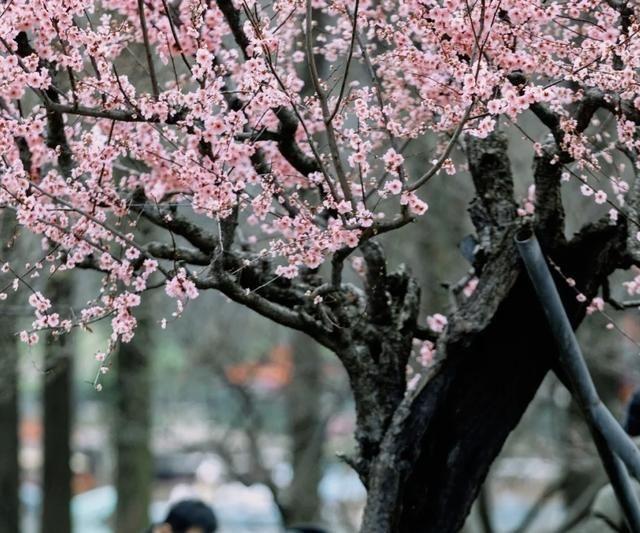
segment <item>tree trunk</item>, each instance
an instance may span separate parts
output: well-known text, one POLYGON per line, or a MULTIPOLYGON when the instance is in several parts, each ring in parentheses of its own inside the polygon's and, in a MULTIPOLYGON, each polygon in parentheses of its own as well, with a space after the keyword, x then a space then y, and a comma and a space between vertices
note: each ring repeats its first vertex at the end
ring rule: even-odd
POLYGON ((19 442, 18 435, 18 399, 17 344, 15 334, 15 323, 11 317, 3 314, 0 318, 0 464, 0 528, 0 533, 16 533, 20 530, 19 523, 19 474, 18 451, 19 442))
POLYGON ((319 518, 320 506, 318 486, 322 477, 323 461, 324 424, 320 407, 322 394, 322 359, 318 351, 318 344, 301 333, 295 332, 293 336, 292 348, 293 358, 293 377, 287 391, 288 414, 293 472, 293 479, 288 491, 290 496, 286 519, 288 524, 315 522, 319 518))
POLYGON ((0 533, 15 533, 20 531, 19 478, 19 464, 18 460, 19 446, 18 389, 18 349, 16 333, 17 325, 11 310, 6 308, 0 315, 0 466, 0 529, 0 533))
MULTIPOLYGON (((406 396, 396 412, 377 453, 364 476, 368 489, 368 502, 361 531, 369 533, 452 533, 460 530, 492 463, 529 404, 548 370, 554 366, 556 348, 541 310, 526 276, 521 270, 513 242, 513 232, 507 232, 500 251, 484 268, 482 283, 467 304, 451 317, 445 338, 441 340, 438 355, 425 386, 406 396)), ((554 249, 554 260, 574 279, 588 300, 596 295, 598 287, 617 265, 624 261, 624 236, 627 230, 595 223, 581 232, 570 243, 554 249)), ((584 317, 584 306, 578 304, 575 294, 561 279, 558 283, 569 316, 576 328, 584 317)))
POLYGON ((116 441, 116 488, 118 497, 117 504, 115 529, 116 533, 140 533, 149 525, 149 508, 151 499, 152 471, 152 453, 150 447, 151 417, 151 381, 149 359, 149 351, 153 349, 151 330, 153 326, 147 309, 141 308, 135 337, 132 342, 121 344, 117 353, 117 403, 114 433, 116 441))
MULTIPOLYGON (((16 313, 10 308, 15 299, 10 296, 0 306, 0 496, 0 533, 16 533, 20 531, 19 472, 19 428, 18 405, 18 349, 16 313)), ((0 217, 0 244, 2 248, 2 260, 7 261, 11 242, 12 226, 9 222, 9 217, 3 213, 0 217)))
POLYGON ((428 424, 419 440, 419 449, 401 501, 402 513, 399 519, 399 531, 454 532, 460 529, 493 461, 500 451, 506 439, 525 411, 550 366, 554 345, 546 330, 543 315, 523 309, 523 302, 529 301, 534 309, 535 304, 523 276, 513 293, 501 307, 489 326, 470 346, 449 346, 446 363, 418 401, 422 413, 417 413, 420 421, 428 420, 428 424))
MULTIPOLYGON (((73 357, 71 340, 68 334, 61 335, 48 335, 45 348, 45 370, 43 400, 44 436, 43 507, 41 521, 41 532, 46 533, 71 533, 71 512, 70 505, 72 493, 72 474, 70 466, 71 445, 73 357)), ((60 279, 65 273, 57 273, 48 286, 47 296, 67 315, 70 302, 71 287, 66 280, 60 279)))
MULTIPOLYGON (((477 193, 469 209, 479 242, 471 259, 479 282, 471 297, 458 299, 458 308, 449 315, 447 329, 438 337, 436 358, 422 373, 409 391, 404 374, 411 351, 411 341, 419 328, 416 323, 420 294, 412 277, 404 270, 388 275, 382 251, 370 242, 361 248, 366 265, 367 321, 346 340, 344 350, 338 352, 350 376, 356 404, 358 455, 352 462, 369 492, 361 532, 366 533, 452 533, 460 530, 494 459, 531 401, 543 379, 556 360, 556 346, 531 285, 523 269, 513 240, 524 222, 517 219, 506 135, 497 132, 483 139, 469 137, 466 141, 470 173, 477 193)), ((537 200, 535 230, 544 251, 584 295, 587 302, 596 296, 599 288, 616 268, 629 268, 632 262, 626 243, 628 230, 624 221, 613 226, 607 219, 586 226, 568 243, 562 231, 563 212, 559 191, 561 165, 547 152, 533 161, 537 200)), ((574 328, 584 317, 586 305, 577 300, 576 290, 558 276, 559 291, 574 328)), ((421 332, 421 338, 429 338, 429 332, 421 332)))

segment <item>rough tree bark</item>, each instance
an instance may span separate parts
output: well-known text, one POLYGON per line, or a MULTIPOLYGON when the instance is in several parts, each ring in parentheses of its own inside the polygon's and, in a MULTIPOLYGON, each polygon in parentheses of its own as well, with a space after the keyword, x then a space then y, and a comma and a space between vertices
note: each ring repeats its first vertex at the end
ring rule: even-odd
MULTIPOLYGON (((19 463, 18 459, 19 447, 18 386, 18 347, 16 313, 10 307, 14 300, 10 295, 0 308, 0 470, 0 533, 16 533, 20 531, 19 478, 19 463)), ((12 238, 13 227, 8 216, 1 212, 0 217, 0 261, 6 261, 12 238)))
MULTIPOLYGON (((43 419, 44 430, 43 435, 44 460, 43 473, 43 504, 41 520, 41 532, 46 533, 71 533, 72 529, 70 504, 72 493, 72 474, 70 466, 71 446, 73 355, 72 343, 70 335, 54 335, 49 334, 46 339, 44 368, 43 419)), ((50 280, 48 287, 48 293, 59 308, 68 312, 71 287, 61 272, 50 280)))

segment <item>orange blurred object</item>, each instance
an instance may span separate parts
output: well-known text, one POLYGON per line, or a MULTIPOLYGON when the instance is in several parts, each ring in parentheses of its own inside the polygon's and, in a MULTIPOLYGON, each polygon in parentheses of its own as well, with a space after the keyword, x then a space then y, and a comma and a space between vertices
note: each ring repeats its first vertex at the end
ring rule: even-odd
POLYGON ((277 390, 288 384, 291 380, 293 368, 291 346, 284 344, 278 344, 271 349, 268 355, 268 360, 263 362, 256 362, 242 363, 230 366, 225 369, 225 373, 228 380, 232 383, 239 385, 246 385, 255 386, 271 390, 277 390))

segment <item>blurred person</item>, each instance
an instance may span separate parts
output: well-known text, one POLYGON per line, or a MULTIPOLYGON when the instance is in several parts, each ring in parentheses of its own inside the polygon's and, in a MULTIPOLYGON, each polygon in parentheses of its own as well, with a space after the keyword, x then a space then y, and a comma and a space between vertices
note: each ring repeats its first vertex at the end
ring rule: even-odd
POLYGON ((329 533, 325 529, 312 525, 296 525, 286 529, 286 533, 329 533))
MULTIPOLYGON (((591 506, 588 517, 583 524, 579 524, 574 531, 584 533, 628 532, 629 530, 626 524, 625 517, 611 484, 607 484, 597 493, 591 506)), ((634 440, 636 445, 640 445, 640 388, 634 392, 628 406, 625 421, 623 426, 625 430, 634 440)), ((631 482, 640 501, 640 484, 632 477, 631 482)))
POLYGON ((170 509, 163 523, 155 525, 150 528, 149 533, 214 533, 218 526, 216 517, 212 509, 201 500, 191 499, 180 501, 174 504, 170 509))

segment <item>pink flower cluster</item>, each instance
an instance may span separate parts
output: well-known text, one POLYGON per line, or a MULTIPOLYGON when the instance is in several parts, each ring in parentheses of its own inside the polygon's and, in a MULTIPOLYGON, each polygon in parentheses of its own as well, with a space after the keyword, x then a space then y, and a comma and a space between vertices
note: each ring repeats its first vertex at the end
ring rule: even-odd
POLYGON ((165 291, 168 296, 183 301, 197 298, 199 294, 197 289, 193 281, 187 277, 186 269, 180 268, 175 276, 166 282, 165 291))

